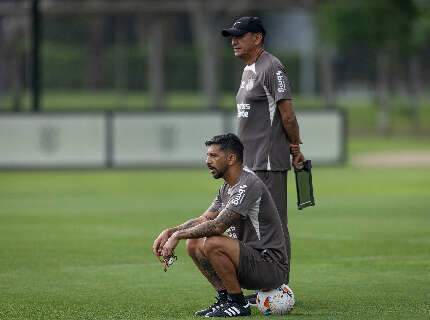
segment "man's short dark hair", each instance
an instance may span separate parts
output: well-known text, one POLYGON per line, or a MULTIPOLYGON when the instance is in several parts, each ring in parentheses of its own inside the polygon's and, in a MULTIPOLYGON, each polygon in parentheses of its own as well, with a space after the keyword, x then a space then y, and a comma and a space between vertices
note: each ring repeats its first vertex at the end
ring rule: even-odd
POLYGON ((206 147, 207 146, 214 145, 219 145, 221 150, 226 151, 232 152, 232 153, 236 154, 238 161, 242 163, 243 161, 243 152, 244 148, 242 143, 238 137, 235 134, 231 133, 226 133, 228 134, 219 135, 215 136, 211 139, 205 142, 206 147))

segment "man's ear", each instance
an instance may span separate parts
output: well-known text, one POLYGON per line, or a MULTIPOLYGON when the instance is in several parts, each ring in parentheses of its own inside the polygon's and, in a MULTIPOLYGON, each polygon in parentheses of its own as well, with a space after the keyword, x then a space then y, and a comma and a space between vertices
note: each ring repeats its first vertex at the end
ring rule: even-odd
POLYGON ((262 44, 263 42, 263 38, 262 33, 256 33, 255 36, 255 43, 258 44, 262 44))
POLYGON ((237 159, 237 155, 235 153, 231 152, 230 151, 227 155, 227 160, 229 165, 231 165, 235 163, 237 159))

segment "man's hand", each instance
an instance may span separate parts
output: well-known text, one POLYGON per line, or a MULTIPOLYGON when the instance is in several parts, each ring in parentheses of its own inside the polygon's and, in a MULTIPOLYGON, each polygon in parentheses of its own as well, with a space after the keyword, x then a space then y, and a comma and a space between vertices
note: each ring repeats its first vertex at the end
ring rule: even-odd
POLYGON ((293 157, 298 155, 299 152, 300 154, 300 145, 298 144, 292 144, 291 142, 290 147, 290 153, 291 153, 293 157))
POLYGON ((302 154, 300 150, 300 146, 297 144, 290 144, 290 152, 292 155, 292 161, 294 168, 298 169, 302 169, 303 167, 303 162, 305 159, 304 155, 302 154))
POLYGON ((155 241, 154 241, 152 249, 155 256, 156 254, 157 258, 159 256, 162 254, 162 250, 164 246, 171 236, 172 234, 173 233, 169 230, 171 229, 167 229, 163 231, 162 231, 155 241))
POLYGON ((179 241, 175 235, 175 234, 176 233, 172 234, 168 240, 164 245, 162 248, 161 255, 165 258, 167 258, 173 255, 174 250, 179 242, 179 241))
POLYGON ((305 160, 305 158, 303 154, 299 151, 296 155, 293 155, 292 163, 293 163, 294 168, 298 169, 302 169, 303 167, 303 163, 305 160))

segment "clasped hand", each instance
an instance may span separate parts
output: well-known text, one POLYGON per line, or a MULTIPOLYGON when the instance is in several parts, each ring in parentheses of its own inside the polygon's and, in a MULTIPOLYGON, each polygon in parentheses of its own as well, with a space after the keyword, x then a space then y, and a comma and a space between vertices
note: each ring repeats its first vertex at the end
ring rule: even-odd
POLYGON ((165 258, 169 257, 174 254, 173 253, 179 241, 169 229, 167 229, 160 233, 160 234, 156 239, 153 244, 153 254, 157 256, 157 257, 162 256, 165 258))

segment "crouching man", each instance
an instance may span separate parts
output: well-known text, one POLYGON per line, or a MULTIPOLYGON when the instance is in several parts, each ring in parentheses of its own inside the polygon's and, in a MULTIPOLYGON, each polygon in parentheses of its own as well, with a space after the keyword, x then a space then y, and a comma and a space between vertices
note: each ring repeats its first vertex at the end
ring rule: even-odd
POLYGON ((243 146, 238 137, 233 134, 227 134, 214 137, 205 143, 208 148, 206 163, 214 179, 223 178, 225 182, 221 187, 214 201, 207 211, 199 217, 188 221, 176 227, 164 230, 153 243, 153 253, 158 256, 170 257, 181 239, 187 239, 187 251, 200 271, 217 291, 217 298, 215 303, 207 308, 196 312, 197 316, 214 317, 226 317, 247 316, 251 314, 250 305, 243 296, 242 289, 272 289, 281 286, 289 271, 288 259, 281 222, 274 202, 265 184, 250 170, 242 165, 243 146))

